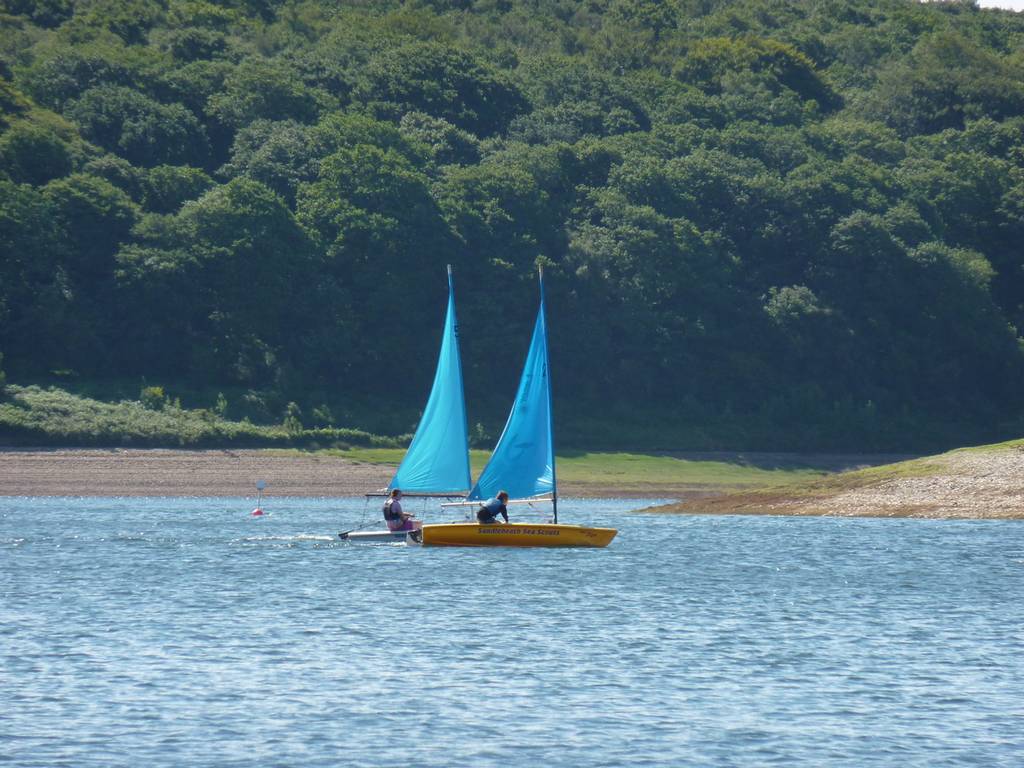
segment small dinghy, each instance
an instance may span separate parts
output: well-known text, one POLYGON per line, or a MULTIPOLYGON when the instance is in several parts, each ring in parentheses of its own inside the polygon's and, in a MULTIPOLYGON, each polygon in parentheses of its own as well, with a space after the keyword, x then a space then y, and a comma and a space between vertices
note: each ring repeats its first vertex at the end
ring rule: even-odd
MULTIPOLYGON (((461 365, 459 353, 452 267, 448 265, 448 300, 441 346, 433 384, 423 415, 408 449, 396 473, 386 488, 366 494, 366 498, 389 498, 394 490, 401 490, 404 498, 437 498, 444 499, 463 498, 472 484, 471 479, 468 446, 468 434, 461 365)), ((405 541, 410 530, 357 530, 338 534, 342 540, 357 543, 371 543, 405 541)))

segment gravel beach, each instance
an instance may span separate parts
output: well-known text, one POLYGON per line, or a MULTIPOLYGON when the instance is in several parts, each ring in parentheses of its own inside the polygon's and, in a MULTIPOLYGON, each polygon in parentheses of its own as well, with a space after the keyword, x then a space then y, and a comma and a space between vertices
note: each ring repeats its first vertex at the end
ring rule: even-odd
POLYGON ((657 512, 689 514, 871 517, 946 519, 1024 519, 1024 445, 957 450, 923 459, 924 465, 909 476, 865 478, 856 482, 844 482, 848 476, 832 475, 806 487, 786 486, 719 495, 655 508, 657 512))

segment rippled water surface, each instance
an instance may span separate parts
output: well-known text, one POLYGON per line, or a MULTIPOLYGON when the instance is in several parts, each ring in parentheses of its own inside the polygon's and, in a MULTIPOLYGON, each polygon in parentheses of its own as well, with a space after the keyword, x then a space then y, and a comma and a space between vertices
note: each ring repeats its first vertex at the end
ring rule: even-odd
POLYGON ((340 543, 334 534, 363 520, 364 500, 269 500, 264 520, 247 515, 253 503, 240 499, 7 499, 0 499, 0 764, 19 766, 670 766, 703 765, 900 766, 1024 766, 1024 523, 657 516, 626 513, 642 502, 566 500, 563 518, 621 529, 608 550, 437 549, 340 543))

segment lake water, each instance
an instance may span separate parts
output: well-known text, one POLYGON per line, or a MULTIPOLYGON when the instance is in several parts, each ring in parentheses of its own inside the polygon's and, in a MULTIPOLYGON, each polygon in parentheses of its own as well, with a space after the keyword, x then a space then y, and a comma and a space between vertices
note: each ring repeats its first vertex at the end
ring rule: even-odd
POLYGON ((1024 523, 662 516, 625 513, 643 502, 565 500, 560 508, 566 521, 619 527, 620 535, 606 550, 435 549, 341 543, 334 534, 363 520, 364 500, 266 500, 269 517, 252 519, 245 499, 2 499, 0 503, 0 765, 27 766, 693 766, 1019 766, 1024 764, 1024 523))

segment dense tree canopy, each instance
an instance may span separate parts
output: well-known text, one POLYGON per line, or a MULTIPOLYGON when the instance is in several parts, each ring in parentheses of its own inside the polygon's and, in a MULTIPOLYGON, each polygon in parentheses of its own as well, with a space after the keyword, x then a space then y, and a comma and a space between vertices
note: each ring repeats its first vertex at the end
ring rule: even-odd
POLYGON ((8 380, 155 380, 204 392, 231 391, 236 415, 270 419, 265 395, 397 432, 413 427, 432 375, 445 295, 444 264, 455 266, 470 418, 494 433, 512 394, 536 304, 535 266, 548 268, 553 376, 560 434, 567 443, 657 447, 911 448, 1015 434, 1024 420, 1024 344, 1024 18, 962 2, 921 3, 910 0, 577 0, 478 2, 375 0, 351 5, 311 0, 0 0, 0 351, 8 380))

